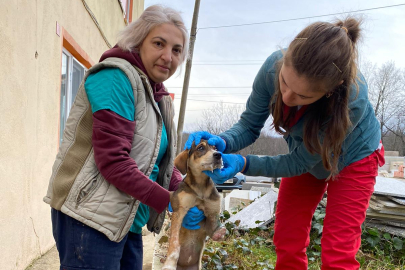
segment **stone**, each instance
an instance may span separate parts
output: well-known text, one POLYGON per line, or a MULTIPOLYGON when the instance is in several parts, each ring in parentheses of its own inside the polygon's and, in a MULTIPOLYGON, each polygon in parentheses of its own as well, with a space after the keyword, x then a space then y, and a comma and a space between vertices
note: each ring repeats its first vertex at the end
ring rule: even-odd
POLYGON ((253 200, 240 198, 231 197, 229 203, 229 210, 232 211, 233 209, 237 209, 239 207, 241 209, 242 209, 249 205, 252 201, 253 200))
POLYGON ((405 210, 401 210, 389 209, 385 208, 383 209, 382 209, 378 211, 377 212, 381 214, 385 214, 397 216, 399 217, 400 216, 405 217, 405 210))
POLYGON ((376 228, 381 231, 389 233, 389 234, 398 236, 404 238, 405 236, 405 229, 392 226, 370 222, 365 225, 368 227, 372 227, 376 228))
POLYGON ((379 204, 386 208, 392 208, 405 209, 405 206, 397 203, 397 202, 394 201, 389 199, 388 196, 376 195, 372 195, 371 200, 375 201, 379 204))
POLYGON ((370 219, 368 218, 367 217, 365 225, 366 224, 369 222, 385 225, 390 225, 390 226, 403 228, 405 231, 405 222, 400 222, 384 220, 370 219))
POLYGON ((244 182, 242 186, 242 190, 255 190, 252 188, 261 188, 259 187, 268 188, 272 188, 274 185, 270 183, 260 182, 261 183, 251 182, 244 182))
POLYGON ((384 206, 376 201, 375 201, 372 199, 370 199, 369 204, 369 208, 371 208, 373 210, 378 212, 382 210, 384 206))
POLYGON ((262 195, 267 193, 273 190, 271 187, 266 187, 254 186, 250 189, 253 191, 257 191, 261 192, 262 195))
POLYGON ((230 202, 231 198, 238 198, 250 200, 252 201, 261 196, 261 194, 259 191, 241 190, 233 190, 232 192, 228 194, 225 198, 225 205, 224 209, 229 211, 230 209, 230 202))
POLYGON ((387 197, 397 203, 405 206, 405 198, 396 197, 392 196, 387 196, 387 197))
POLYGON ((376 179, 376 184, 374 188, 374 194, 385 195, 393 196, 403 198, 405 199, 405 182, 392 178, 380 177, 382 176, 377 176, 376 179))
POLYGON ((236 220, 240 220, 239 227, 250 228, 254 228, 262 225, 266 225, 270 223, 274 220, 275 209, 275 205, 277 201, 278 193, 272 190, 265 195, 256 200, 251 204, 233 216, 228 220, 231 222, 235 222, 236 220), (261 221, 257 224, 256 221, 261 221))
POLYGON ((404 162, 402 161, 394 161, 396 162, 391 162, 390 165, 389 171, 391 172, 395 171, 399 171, 400 166, 403 166, 404 164, 404 162))
POLYGON ((380 220, 384 220, 398 222, 405 222, 405 216, 398 216, 400 215, 382 213, 375 211, 370 208, 366 211, 367 218, 371 219, 372 218, 380 220))
POLYGON ((391 175, 387 172, 389 171, 384 170, 380 170, 379 172, 378 170, 378 175, 384 177, 388 177, 391 175))
POLYGON ((274 179, 269 177, 259 176, 246 176, 246 182, 248 183, 252 182, 261 183, 270 183, 274 181, 274 179))
POLYGON ((385 162, 384 166, 379 170, 386 170, 390 172, 391 172, 391 164, 395 162, 404 162, 404 157, 394 156, 385 156, 385 162))
POLYGON ((369 208, 373 209, 372 210, 382 214, 388 214, 401 216, 405 216, 405 207, 401 205, 391 201, 383 196, 375 197, 377 196, 373 195, 370 200, 369 204, 369 208))
POLYGON ((385 157, 390 156, 399 156, 399 151, 384 151, 384 155, 385 157))

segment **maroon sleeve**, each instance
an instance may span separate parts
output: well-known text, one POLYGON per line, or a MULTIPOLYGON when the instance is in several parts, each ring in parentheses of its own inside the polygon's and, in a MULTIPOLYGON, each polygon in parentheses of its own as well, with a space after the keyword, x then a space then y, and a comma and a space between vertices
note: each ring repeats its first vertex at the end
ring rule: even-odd
POLYGON ((122 191, 132 196, 143 203, 153 208, 159 213, 165 210, 170 200, 170 192, 151 180, 140 171, 135 161, 129 155, 131 149, 135 126, 135 122, 128 120, 109 110, 101 110, 93 113, 93 131, 92 140, 94 151, 95 162, 100 172, 106 180, 122 191))
POLYGON ((169 186, 169 191, 175 191, 177 190, 179 185, 182 180, 182 175, 178 169, 174 166, 173 168, 173 172, 171 178, 169 186))

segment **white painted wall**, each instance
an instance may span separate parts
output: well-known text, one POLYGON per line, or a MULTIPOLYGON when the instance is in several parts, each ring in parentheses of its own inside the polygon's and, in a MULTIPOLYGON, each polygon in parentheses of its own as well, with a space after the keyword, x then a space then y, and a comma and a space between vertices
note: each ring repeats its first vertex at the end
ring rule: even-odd
MULTIPOLYGON (((48 251, 54 244, 50 219, 50 207, 41 201, 46 193, 52 165, 58 149, 59 110, 62 42, 61 37, 56 34, 56 22, 66 29, 73 38, 95 63, 108 48, 98 29, 85 8, 82 0, 53 0, 5 1, 1 0, 0 5, 0 154, 0 270, 25 269, 31 261, 48 251)), ((126 25, 118 1, 102 0, 87 0, 89 7, 94 10, 98 20, 111 44, 114 46, 116 33, 126 25)), ((144 0, 136 0, 134 4, 134 18, 138 17, 143 8, 144 0), (137 8, 142 8, 140 12, 137 8)))

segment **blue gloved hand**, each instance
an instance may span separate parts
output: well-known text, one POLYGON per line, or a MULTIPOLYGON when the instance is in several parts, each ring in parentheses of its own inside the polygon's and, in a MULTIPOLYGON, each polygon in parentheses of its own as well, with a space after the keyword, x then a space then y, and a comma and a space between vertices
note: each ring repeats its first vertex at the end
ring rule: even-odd
POLYGON ((233 177, 244 168, 245 164, 245 160, 241 155, 235 154, 223 154, 222 152, 223 168, 213 170, 213 172, 209 171, 202 171, 207 175, 217 184, 221 184, 225 182, 227 180, 232 178, 233 177))
MULTIPOLYGON (((182 224, 183 227, 190 230, 195 230, 200 229, 199 222, 200 222, 205 218, 204 213, 204 212, 199 209, 195 206, 191 208, 190 208, 184 218, 182 224)), ((168 210, 171 212, 173 212, 173 210, 171 206, 171 203, 169 202, 168 210)))
POLYGON ((190 134, 184 148, 184 150, 192 148, 191 147, 194 140, 196 145, 200 143, 201 139, 203 139, 207 140, 209 145, 215 145, 215 146, 219 152, 223 152, 226 148, 226 144, 224 140, 220 137, 216 135, 210 134, 209 132, 205 131, 199 131, 190 134))

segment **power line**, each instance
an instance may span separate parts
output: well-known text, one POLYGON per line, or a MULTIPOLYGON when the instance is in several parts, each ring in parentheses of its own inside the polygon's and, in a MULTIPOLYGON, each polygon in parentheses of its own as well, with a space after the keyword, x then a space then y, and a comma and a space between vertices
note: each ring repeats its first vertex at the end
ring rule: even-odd
POLYGON ((278 20, 263 22, 252 23, 242 24, 229 25, 219 26, 203 27, 199 28, 199 30, 208 29, 227 28, 234 27, 247 26, 264 24, 268 24, 281 22, 292 21, 308 19, 315 18, 330 16, 340 15, 350 13, 355 13, 359 12, 375 10, 389 8, 401 6, 405 6, 405 2, 401 4, 384 6, 372 8, 363 9, 352 11, 346 12, 332 13, 328 14, 303 17, 288 19, 278 20))
MULTIPOLYGON (((187 112, 192 111, 200 111, 209 110, 209 108, 201 109, 190 109, 190 110, 186 108, 186 110, 187 112)), ((176 112, 179 112, 179 109, 177 109, 176 112)))
MULTIPOLYGON (((223 103, 226 104, 232 104, 245 105, 246 103, 229 102, 221 101, 204 100, 189 99, 186 100, 188 101, 192 101, 207 102, 223 103)), ((176 97, 175 99, 177 99, 176 97)))
MULTIPOLYGON (((188 94, 188 96, 203 96, 207 97, 209 95, 209 97, 216 96, 214 97, 225 96, 245 96, 250 95, 250 92, 246 93, 236 93, 222 94, 188 94)), ((178 94, 174 93, 176 97, 177 98, 181 96, 181 94, 178 94)))
MULTIPOLYGON (((224 86, 225 87, 221 86, 217 86, 219 87, 213 86, 209 86, 211 87, 187 87, 190 88, 196 88, 200 89, 205 88, 203 89, 208 88, 219 88, 223 89, 230 88, 230 89, 235 88, 250 88, 253 86, 243 86, 239 87, 231 86, 228 87, 224 86)), ((168 86, 164 86, 169 89, 170 88, 184 88, 181 86, 172 86, 174 87, 168 86)))
POLYGON ((235 62, 242 63, 247 62, 245 63, 254 62, 258 62, 262 63, 266 60, 247 60, 243 59, 237 60, 228 60, 224 59, 226 60, 213 60, 201 61, 197 61, 193 62, 193 64, 196 63, 200 64, 203 63, 224 63, 235 62))
POLYGON ((194 61, 194 63, 203 63, 210 62, 208 63, 213 62, 263 62, 265 61, 260 59, 258 60, 241 59, 237 60, 223 59, 221 60, 208 60, 198 61, 194 61))
POLYGON ((215 63, 211 64, 207 63, 208 64, 192 64, 195 65, 212 65, 210 66, 215 65, 226 65, 230 66, 245 65, 261 65, 264 63, 232 63, 234 64, 230 63, 229 64, 227 63, 215 63))

